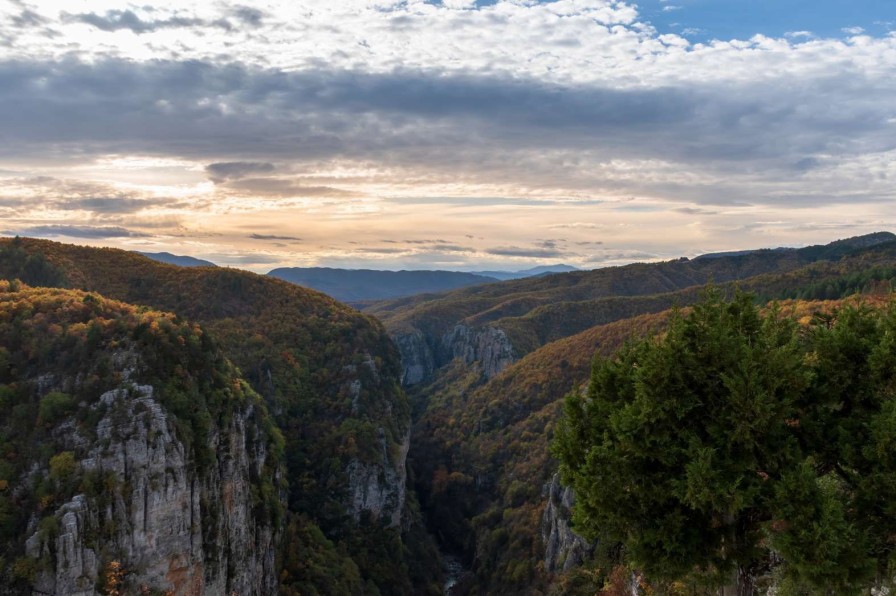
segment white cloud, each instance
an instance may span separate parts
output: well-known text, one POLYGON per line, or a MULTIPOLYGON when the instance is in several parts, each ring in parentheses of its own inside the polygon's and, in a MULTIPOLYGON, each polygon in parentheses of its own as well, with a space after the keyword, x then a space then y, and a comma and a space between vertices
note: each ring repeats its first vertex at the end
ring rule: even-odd
POLYGON ((476 0, 442 0, 442 4, 448 8, 455 9, 466 9, 473 8, 476 4, 476 0))
POLYGON ((90 61, 110 56, 141 61, 156 59, 225 61, 295 71, 322 66, 388 73, 396 68, 499 73, 553 80, 620 86, 636 84, 653 86, 687 82, 691 78, 748 79, 767 73, 772 63, 785 64, 789 73, 821 72, 826 61, 849 60, 861 69, 893 51, 893 38, 869 41, 870 52, 862 52, 836 39, 815 43, 812 47, 759 37, 739 43, 721 42, 691 46, 683 37, 675 44, 659 39, 652 28, 641 23, 634 4, 604 0, 559 0, 539 3, 505 0, 477 8, 470 0, 447 0, 440 4, 391 0, 308 0, 255 3, 249 19, 242 4, 223 2, 196 2, 173 10, 170 4, 133 4, 111 0, 60 3, 47 0, 31 0, 27 10, 34 16, 24 25, 20 3, 0 0, 0 37, 11 41, 0 49, 0 59, 55 60, 74 55, 90 61))

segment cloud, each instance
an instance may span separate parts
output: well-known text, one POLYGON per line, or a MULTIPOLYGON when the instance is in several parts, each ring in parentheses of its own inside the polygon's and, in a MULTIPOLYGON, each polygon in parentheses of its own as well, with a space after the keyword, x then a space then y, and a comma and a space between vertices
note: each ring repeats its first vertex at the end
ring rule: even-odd
POLYGON ((226 266, 230 265, 234 266, 247 267, 276 264, 281 263, 281 257, 273 255, 253 252, 248 254, 232 253, 220 253, 204 254, 203 258, 211 261, 217 264, 226 266))
POLYGON ((267 162, 226 162, 212 163, 206 166, 206 171, 209 175, 210 180, 216 183, 220 183, 231 180, 237 180, 252 175, 267 173, 272 173, 275 169, 274 164, 267 162))
POLYGON ((568 252, 552 248, 523 248, 511 246, 499 247, 487 249, 486 254, 497 256, 537 258, 552 258, 569 256, 568 252))
MULTIPOLYGON (((352 196, 358 193, 328 185, 304 184, 301 178, 258 177, 275 172, 274 162, 310 164, 341 160, 372 163, 398 171, 401 177, 433 174, 473 182, 507 183, 536 189, 548 185, 591 193, 657 192, 707 200, 695 170, 711 185, 720 182, 746 197, 759 169, 765 181, 791 185, 793 170, 782 165, 819 160, 841 162, 893 149, 891 100, 896 78, 872 78, 853 72, 789 80, 786 85, 731 84, 622 89, 557 84, 492 76, 452 75, 405 71, 386 74, 313 71, 290 73, 231 65, 165 62, 136 64, 113 60, 90 64, 69 61, 63 65, 0 62, 0 113, 17 113, 17 118, 5 124, 0 156, 50 156, 77 142, 81 154, 119 152, 175 155, 209 162, 208 176, 231 190, 275 196, 352 196), (690 190, 675 191, 678 177, 690 190), (239 159, 247 155, 264 156, 258 160, 239 159)), ((409 204, 543 204, 547 197, 487 197, 466 194, 458 197, 387 197, 388 201, 409 204)))
POLYGON ((265 16, 263 11, 247 6, 235 6, 232 11, 233 16, 243 23, 255 27, 260 27, 265 16))
POLYGON ((34 226, 18 230, 3 230, 4 235, 14 235, 36 237, 64 237, 94 239, 129 238, 149 237, 149 234, 139 232, 116 226, 83 226, 58 224, 60 225, 44 225, 34 226))
POLYGON ((361 247, 354 249, 354 252, 360 253, 390 255, 406 253, 407 249, 401 248, 377 247, 361 247))
POLYGON ((226 188, 241 191, 255 195, 279 197, 348 197, 357 196, 357 193, 337 188, 325 186, 306 186, 294 180, 278 178, 245 178, 226 183, 226 188))
POLYGON ((11 20, 14 26, 21 28, 37 27, 48 24, 50 20, 33 11, 26 8, 22 10, 19 14, 12 17, 11 20))
POLYGON ((443 253, 472 253, 476 251, 476 248, 461 245, 444 243, 438 243, 434 244, 428 245, 425 248, 432 251, 443 253))
POLYGON ((553 224, 548 226, 549 228, 554 229, 602 229, 607 226, 603 224, 590 223, 586 222, 571 222, 573 223, 553 224))
POLYGON ((95 197, 91 198, 74 199, 61 203, 60 207, 69 210, 83 210, 101 214, 129 214, 160 206, 170 206, 176 202, 169 199, 142 199, 123 197, 95 197))
POLYGON ((674 210, 675 212, 687 215, 713 215, 719 212, 700 208, 686 207, 681 208, 677 208, 674 210))
POLYGON ((0 117, 0 167, 13 172, 0 189, 0 216, 7 227, 67 224, 158 230, 133 223, 183 220, 182 235, 201 227, 254 251, 247 229, 286 239, 296 229, 283 222, 302 220, 302 236, 335 254, 346 247, 346 234, 362 248, 412 233, 439 242, 395 244, 395 259, 465 261, 465 246, 485 238, 506 258, 582 245, 596 229, 615 259, 640 258, 621 237, 637 237, 648 255, 680 254, 667 246, 689 246, 681 238, 729 238, 735 234, 791 229, 808 208, 827 222, 869 212, 868 221, 886 221, 896 195, 896 111, 896 37, 853 32, 848 39, 822 39, 799 35, 691 43, 681 35, 661 34, 639 15, 634 3, 606 0, 502 1, 304 0, 251 6, 226 0, 183 5, 106 3, 61 14, 56 2, 33 0, 0 6, 0 117), (134 155, 178 162, 165 168, 115 164, 134 155), (538 246, 546 229, 563 229, 568 245, 538 246), (758 211, 786 224, 744 227, 758 211), (688 232, 667 229, 690 216, 688 232), (637 196, 634 207, 617 201, 637 196), (453 242, 469 232, 470 242, 453 242))
POLYGON ((291 236, 270 235, 253 233, 249 237, 250 239, 259 240, 271 240, 294 241, 301 241, 302 239, 297 237, 291 236))
POLYGON ((100 219, 151 210, 158 208, 176 208, 183 205, 179 200, 168 197, 152 196, 133 190, 123 190, 109 184, 79 180, 58 178, 51 176, 36 176, 26 177, 16 176, 5 180, 0 192, 0 203, 10 206, 18 205, 32 212, 37 204, 44 210, 77 211, 85 211, 100 219))
POLYGON ((174 17, 166 19, 144 21, 131 10, 111 10, 102 15, 91 13, 69 14, 63 13, 63 21, 85 23, 103 31, 112 32, 125 29, 137 34, 151 32, 161 29, 194 27, 206 25, 203 20, 194 18, 174 17))

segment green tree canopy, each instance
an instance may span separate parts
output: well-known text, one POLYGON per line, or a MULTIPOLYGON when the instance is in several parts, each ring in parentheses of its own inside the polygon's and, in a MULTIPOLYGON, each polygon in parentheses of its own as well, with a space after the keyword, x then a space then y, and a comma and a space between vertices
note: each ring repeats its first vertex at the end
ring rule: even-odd
POLYGON ((685 582, 721 587, 739 576, 741 591, 749 591, 751 580, 775 567, 781 587, 823 593, 851 593, 869 585, 875 574, 883 578, 890 565, 896 533, 896 383, 896 309, 883 312, 864 307, 847 307, 833 317, 818 317, 807 330, 773 306, 763 315, 750 295, 740 294, 728 301, 712 288, 687 316, 677 315, 665 335, 627 344, 613 359, 596 359, 587 396, 569 395, 554 444, 564 481, 576 489, 575 529, 589 538, 622 543, 628 562, 658 583, 685 582))

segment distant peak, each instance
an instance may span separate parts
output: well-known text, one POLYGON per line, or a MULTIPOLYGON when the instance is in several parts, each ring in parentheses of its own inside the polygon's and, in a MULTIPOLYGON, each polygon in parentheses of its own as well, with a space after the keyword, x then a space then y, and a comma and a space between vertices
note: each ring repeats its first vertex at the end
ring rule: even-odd
POLYGON ((538 266, 523 270, 517 271, 517 273, 535 275, 545 273, 560 273, 565 272, 578 271, 579 269, 573 266, 562 264, 553 265, 538 266))
POLYGON ((177 255, 167 252, 152 253, 135 251, 140 254, 155 261, 185 267, 217 266, 212 262, 185 255, 177 255))

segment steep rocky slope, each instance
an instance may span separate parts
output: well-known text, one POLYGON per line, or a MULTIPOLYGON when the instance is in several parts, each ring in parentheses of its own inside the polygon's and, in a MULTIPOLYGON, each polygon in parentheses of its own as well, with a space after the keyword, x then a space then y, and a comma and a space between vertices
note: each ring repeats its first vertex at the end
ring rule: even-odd
MULTIPOLYGON (((700 296, 702 285, 663 294, 644 296, 612 296, 576 302, 564 302, 559 296, 554 304, 541 305, 521 317, 499 318, 480 328, 480 337, 502 337, 496 344, 513 355, 498 368, 473 356, 478 343, 464 339, 475 335, 475 316, 455 325, 464 328, 467 336, 447 332, 438 338, 427 337, 425 329, 448 328, 449 314, 466 303, 453 294, 436 298, 446 304, 423 305, 417 327, 408 332, 408 318, 386 320, 399 343, 413 335, 418 351, 412 357, 431 367, 425 375, 418 369, 417 384, 410 387, 415 415, 411 454, 417 486, 433 531, 448 549, 466 557, 477 578, 471 593, 541 593, 558 580, 567 587, 582 577, 558 577, 590 552, 568 525, 568 512, 573 496, 553 478, 557 469, 548 448, 563 396, 587 380, 593 354, 611 355, 626 339, 662 330, 673 306, 690 304, 700 296), (519 350, 513 339, 528 334, 535 337, 528 352, 519 350), (447 346, 458 336, 462 341, 460 349, 448 351, 447 346), (447 318, 427 319, 423 311, 447 318), (538 333, 521 332, 525 327, 538 333)), ((857 251, 842 243, 810 249, 814 256, 833 257, 787 271, 757 275, 736 282, 744 290, 755 292, 761 302, 774 298, 836 298, 857 292, 888 293, 896 280, 896 244, 877 244, 859 239, 857 251)), ((733 293, 735 281, 720 285, 733 293)), ((404 354, 410 347, 399 344, 404 354)))
POLYGON ((200 328, 163 313, 135 307, 77 291, 28 288, 0 280, 0 529, 5 591, 18 594, 29 588, 36 594, 85 595, 107 592, 117 580, 123 593, 219 594, 270 594, 276 591, 275 540, 282 517, 281 488, 282 438, 270 420, 263 401, 238 374, 213 341, 200 328))
MULTIPOLYGON (((609 357, 629 339, 662 333, 675 311, 663 311, 599 326, 539 348, 482 385, 480 372, 459 367, 426 389, 427 406, 421 405, 413 436, 413 454, 421 498, 431 515, 432 528, 450 548, 466 554, 477 579, 472 594, 541 594, 553 589, 565 593, 595 593, 586 573, 579 575, 576 567, 591 556, 593 547, 575 534, 568 519, 575 495, 559 483, 549 446, 565 394, 579 390, 588 381, 593 355, 609 357)), ((815 313, 828 313, 843 305, 845 301, 781 301, 780 309, 806 324, 815 313)), ((887 303, 887 293, 862 296, 863 302, 880 307, 887 303)))
POLYGON ((281 587, 284 593, 327 592, 334 589, 359 592, 426 593, 436 590, 439 572, 434 552, 417 524, 405 488, 405 465, 410 429, 410 408, 401 387, 398 353, 379 323, 319 293, 272 278, 226 268, 184 268, 163 264, 127 251, 88 248, 28 239, 0 239, 0 278, 18 278, 33 284, 78 288, 132 303, 163 309, 198 322, 219 340, 225 355, 237 365, 254 390, 263 396, 286 441, 287 523, 279 560, 281 587), (411 557, 409 543, 419 552, 411 557))

